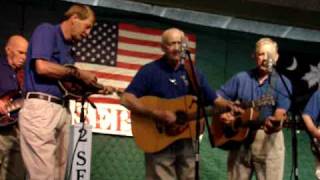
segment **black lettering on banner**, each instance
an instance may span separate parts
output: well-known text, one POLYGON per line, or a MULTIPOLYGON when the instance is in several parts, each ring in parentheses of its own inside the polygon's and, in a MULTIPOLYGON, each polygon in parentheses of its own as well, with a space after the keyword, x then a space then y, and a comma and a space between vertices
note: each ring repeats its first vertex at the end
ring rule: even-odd
POLYGON ((79 180, 84 179, 84 176, 86 172, 86 169, 77 169, 77 180, 79 180))
POLYGON ((87 131, 86 129, 80 129, 79 131, 80 135, 78 136, 80 136, 79 141, 81 141, 85 142, 88 140, 84 137, 86 137, 87 131))
POLYGON ((77 165, 80 166, 84 166, 86 163, 85 151, 79 151, 77 154, 77 156, 79 160, 77 161, 77 165))

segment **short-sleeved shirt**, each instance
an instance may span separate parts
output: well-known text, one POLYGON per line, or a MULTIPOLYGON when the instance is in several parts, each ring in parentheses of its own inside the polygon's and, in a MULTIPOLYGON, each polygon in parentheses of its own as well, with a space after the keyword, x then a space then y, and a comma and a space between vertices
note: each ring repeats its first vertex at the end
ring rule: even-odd
POLYGON ((238 100, 241 102, 248 102, 262 98, 262 96, 267 94, 272 95, 275 101, 275 105, 268 104, 267 106, 262 106, 260 114, 260 120, 262 120, 269 116, 273 115, 275 108, 282 108, 288 110, 291 104, 288 91, 288 89, 291 94, 292 90, 290 81, 282 75, 283 76, 284 84, 281 80, 279 74, 275 73, 266 80, 261 84, 259 84, 258 79, 258 69, 253 69, 248 71, 240 72, 234 76, 217 91, 217 95, 218 94, 225 98, 233 101, 238 100), (276 78, 275 80, 269 79, 271 78, 276 78))
POLYGON ((16 73, 8 63, 7 59, 3 57, 1 57, 0 60, 0 96, 2 96, 9 92, 17 91, 20 89, 16 73))
MULTIPOLYGON (((180 97, 189 94, 194 94, 190 85, 191 84, 188 79, 187 73, 182 64, 176 70, 169 65, 164 57, 161 58, 143 66, 135 76, 129 86, 127 87, 126 92, 132 93, 137 97, 148 96, 155 96, 168 99, 180 97)), ((216 93, 212 89, 203 75, 197 69, 196 72, 203 95, 205 99, 205 105, 212 105, 213 102, 217 97, 216 93)))
POLYGON ((318 91, 315 91, 309 100, 303 112, 303 114, 307 114, 307 115, 311 116, 312 119, 317 126, 319 125, 320 121, 320 115, 319 117, 320 109, 320 90, 316 90, 318 91))
POLYGON ((35 69, 35 59, 43 59, 55 63, 63 65, 66 64, 74 64, 74 59, 71 55, 71 49, 72 45, 71 42, 66 41, 64 37, 61 29, 60 24, 56 25, 52 25, 47 23, 43 23, 37 27, 33 33, 30 41, 28 50, 27 54, 27 58, 25 68, 25 92, 41 92, 49 94, 54 96, 61 97, 64 95, 58 85, 58 81, 57 80, 38 75, 35 69))

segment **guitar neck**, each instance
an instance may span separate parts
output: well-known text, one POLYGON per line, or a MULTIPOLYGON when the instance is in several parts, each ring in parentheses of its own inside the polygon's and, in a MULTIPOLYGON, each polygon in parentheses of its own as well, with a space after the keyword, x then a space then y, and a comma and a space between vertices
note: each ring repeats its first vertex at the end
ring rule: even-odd
POLYGON ((265 95, 260 98, 255 100, 249 101, 245 101, 240 103, 239 106, 240 107, 244 109, 254 108, 264 106, 271 105, 275 105, 275 102, 273 97, 269 95, 265 95))
POLYGON ((265 100, 263 100, 257 99, 259 100, 254 100, 246 102, 241 102, 239 106, 244 109, 259 107, 264 105, 266 104, 262 102, 265 100))
MULTIPOLYGON (((275 105, 274 100, 272 96, 264 96, 259 99, 250 101, 245 101, 238 103, 234 104, 237 106, 243 109, 246 109, 259 107, 267 105, 275 105)), ((218 115, 227 112, 231 111, 231 109, 227 107, 222 108, 220 107, 214 109, 213 115, 218 115)))

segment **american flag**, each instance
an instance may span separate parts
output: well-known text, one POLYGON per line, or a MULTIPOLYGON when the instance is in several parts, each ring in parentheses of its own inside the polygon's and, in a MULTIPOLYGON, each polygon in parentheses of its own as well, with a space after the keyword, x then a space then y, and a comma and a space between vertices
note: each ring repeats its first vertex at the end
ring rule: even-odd
MULTIPOLYGON (((141 27, 136 25, 123 23, 96 22, 89 36, 76 44, 73 48, 77 60, 76 65, 79 68, 95 72, 98 78, 98 82, 104 85, 111 85, 121 89, 125 89, 141 66, 145 64, 160 58, 163 54, 161 47, 161 35, 163 30, 158 29, 141 27)), ((116 95, 110 96, 97 95, 90 99, 94 102, 103 103, 119 103, 119 99, 116 95)), ((188 34, 189 43, 188 45, 193 57, 195 56, 196 40, 194 35, 188 34)))

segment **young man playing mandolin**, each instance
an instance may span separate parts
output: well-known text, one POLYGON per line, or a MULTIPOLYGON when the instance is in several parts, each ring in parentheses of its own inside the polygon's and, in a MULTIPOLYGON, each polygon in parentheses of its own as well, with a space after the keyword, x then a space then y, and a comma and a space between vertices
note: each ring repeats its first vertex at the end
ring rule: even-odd
POLYGON ((14 35, 9 38, 5 48, 6 57, 0 58, 0 97, 1 95, 0 104, 0 116, 1 114, 0 129, 0 179, 3 180, 11 179, 20 180, 25 180, 25 170, 22 159, 20 150, 19 139, 19 129, 16 123, 18 114, 9 107, 14 106, 18 108, 22 106, 21 101, 22 95, 21 88, 23 81, 23 76, 21 76, 23 72, 23 66, 25 62, 28 45, 28 41, 23 37, 19 35, 14 35))
MULTIPOLYGON (((283 134, 281 130, 282 126, 282 122, 290 105, 290 101, 286 85, 291 92, 291 83, 287 78, 283 77, 284 83, 281 79, 279 74, 272 69, 278 59, 278 46, 276 42, 269 38, 261 38, 256 44, 254 55, 256 64, 256 68, 246 71, 238 73, 219 89, 216 93, 229 100, 234 101, 238 100, 243 102, 258 100, 264 96, 272 96, 274 100, 274 104, 265 105, 260 108, 260 113, 254 126, 250 127, 250 131, 247 137, 242 144, 230 150, 228 158, 228 180, 247 180, 251 179, 254 172, 258 180, 283 180, 284 158, 285 151, 283 134)), ((233 122, 227 121, 223 122, 227 124, 232 124, 233 122)))
POLYGON ((70 52, 73 44, 89 35, 95 21, 95 14, 89 6, 83 5, 73 5, 65 12, 65 18, 60 24, 54 25, 48 23, 44 23, 38 26, 33 33, 30 42, 30 48, 28 49, 25 73, 25 85, 26 95, 24 105, 19 114, 19 123, 21 131, 21 144, 22 154, 28 173, 29 179, 50 179, 61 180, 65 179, 69 136, 69 129, 71 118, 70 112, 62 90, 58 85, 58 81, 69 80, 71 79, 82 82, 85 87, 97 86, 97 79, 95 74, 69 66, 63 66, 67 64, 74 64, 75 61, 70 52))
MULTIPOLYGON (((164 54, 160 59, 146 65, 141 68, 125 91, 120 102, 130 110, 132 115, 137 114, 141 114, 141 116, 151 118, 145 120, 144 124, 151 124, 150 128, 163 125, 169 128, 175 124, 177 117, 174 111, 169 109, 170 105, 162 105, 155 107, 160 100, 154 100, 155 102, 148 105, 142 102, 141 99, 147 96, 151 96, 166 99, 174 99, 179 97, 183 103, 186 96, 192 94, 191 87, 186 70, 180 62, 181 56, 181 45, 182 41, 185 37, 184 33, 180 30, 176 28, 171 28, 164 31, 162 35, 162 42, 161 46, 164 54)), ((183 137, 174 141, 156 152, 152 150, 146 150, 150 152, 145 152, 146 172, 146 179, 152 180, 159 179, 166 179, 164 180, 177 179, 190 180, 195 178, 195 157, 192 137, 183 137)), ((232 106, 217 95, 210 87, 203 75, 197 69, 196 71, 200 86, 204 96, 206 105, 220 104, 222 106, 232 106)), ((193 131, 187 126, 185 130, 174 135, 166 134, 166 128, 161 128, 153 130, 160 134, 155 140, 155 148, 158 142, 162 140, 158 138, 174 138, 182 133, 193 131)), ((140 133, 151 132, 150 129, 141 129, 140 133)), ((135 124, 135 119, 132 119, 132 123, 135 124)), ((144 142, 147 144, 152 144, 152 142, 144 142)), ((146 133, 145 136, 147 137, 151 135, 146 133)))

